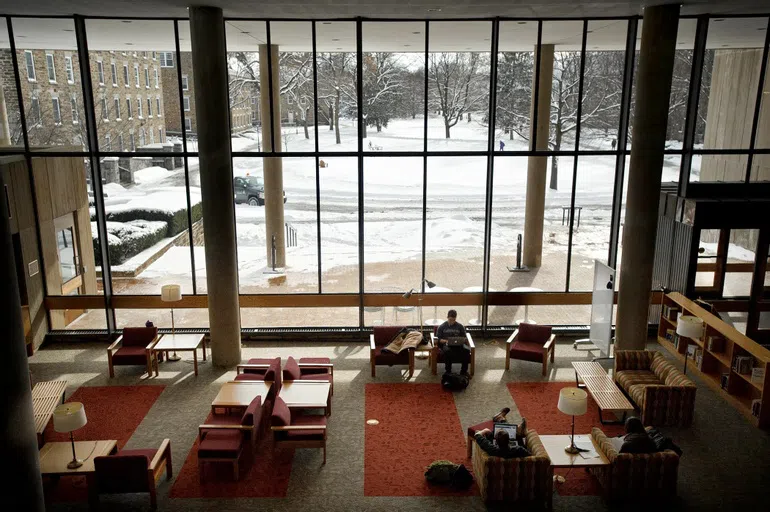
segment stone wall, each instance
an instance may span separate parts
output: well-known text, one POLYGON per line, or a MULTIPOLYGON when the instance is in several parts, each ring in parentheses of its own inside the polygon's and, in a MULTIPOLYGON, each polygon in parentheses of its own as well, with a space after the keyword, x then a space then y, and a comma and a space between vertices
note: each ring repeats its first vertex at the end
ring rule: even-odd
MULTIPOLYGON (((192 230, 193 234, 193 246, 200 247, 204 246, 204 235, 203 220, 201 219, 193 224, 192 230)), ((181 234, 175 239, 174 244, 176 246, 189 246, 189 231, 185 231, 185 232, 181 234)))

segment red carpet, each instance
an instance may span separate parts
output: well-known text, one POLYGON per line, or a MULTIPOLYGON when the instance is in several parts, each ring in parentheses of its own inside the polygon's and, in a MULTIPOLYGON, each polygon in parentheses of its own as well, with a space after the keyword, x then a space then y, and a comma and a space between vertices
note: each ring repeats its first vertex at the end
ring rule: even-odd
MULTIPOLYGON (((178 474, 170 493, 171 498, 250 498, 285 497, 288 488, 294 451, 280 446, 274 449, 271 432, 263 432, 254 455, 249 448, 244 450, 239 464, 240 480, 233 481, 232 466, 226 463, 204 463, 204 484, 200 483, 197 452, 198 439, 193 445, 181 470, 178 474)), ((208 419, 199 424, 206 424, 208 419)))
MULTIPOLYGON (((510 382, 507 386, 521 415, 527 419, 528 428, 535 430, 541 435, 570 434, 572 417, 561 413, 557 408, 559 392, 562 387, 574 387, 574 383, 564 382, 545 383, 537 382, 510 382)), ((589 473, 582 468, 576 469, 556 469, 555 474, 566 476, 566 483, 555 486, 557 491, 561 496, 601 495, 600 483, 589 473)), ((589 395, 588 410, 585 415, 575 417, 575 434, 590 434, 592 427, 600 427, 609 437, 624 433, 623 425, 601 425, 598 415, 598 407, 589 395)), ((613 419, 609 413, 605 413, 605 419, 613 419)))
POLYGON ((394 384, 366 384, 365 399, 365 420, 374 419, 379 421, 378 425, 365 425, 365 474, 364 495, 369 496, 467 496, 479 494, 475 486, 465 492, 451 491, 444 487, 428 485, 424 477, 425 467, 435 460, 448 460, 458 463, 465 463, 469 470, 465 457, 466 449, 464 431, 460 423, 452 394, 441 389, 441 384, 424 384, 398 383, 394 384))
MULTIPOLYGON (((102 440, 116 440, 119 449, 125 445, 165 388, 163 385, 146 385, 142 386, 114 386, 80 387, 66 402, 83 402, 88 422, 85 426, 74 433, 75 441, 102 440)), ((44 482, 50 501, 55 502, 88 501, 84 477, 64 477, 56 483, 47 479, 44 482)), ((69 441, 69 434, 55 432, 51 420, 45 431, 45 441, 69 441)))

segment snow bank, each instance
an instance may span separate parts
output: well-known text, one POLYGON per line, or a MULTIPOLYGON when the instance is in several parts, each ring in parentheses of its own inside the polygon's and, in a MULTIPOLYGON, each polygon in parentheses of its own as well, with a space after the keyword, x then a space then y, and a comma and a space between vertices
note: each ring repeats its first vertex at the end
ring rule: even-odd
MULTIPOLYGON (((147 248, 155 244, 164 238, 167 231, 167 222, 134 220, 125 223, 108 221, 106 224, 108 236, 108 251, 111 264, 118 265, 147 248)), ((94 250, 98 253, 100 248, 96 223, 92 221, 91 226, 94 246, 94 250)))
POLYGON ((170 171, 164 168, 157 166, 152 166, 134 172, 134 179, 137 184, 144 184, 153 183, 164 179, 174 175, 177 171, 170 171))

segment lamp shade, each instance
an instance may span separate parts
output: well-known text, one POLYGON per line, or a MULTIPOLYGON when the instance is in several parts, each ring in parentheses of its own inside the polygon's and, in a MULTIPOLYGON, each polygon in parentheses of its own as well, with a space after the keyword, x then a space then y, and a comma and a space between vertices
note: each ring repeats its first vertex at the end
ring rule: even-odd
POLYGON ((700 338, 703 333, 703 320, 700 318, 695 316, 678 314, 676 333, 680 336, 696 339, 700 338))
POLYGON ((55 410, 53 416, 55 432, 66 433, 72 432, 81 428, 87 424, 87 420, 85 410, 83 404, 79 402, 73 402, 60 405, 55 410))
POLYGON ((181 292, 181 286, 178 284, 168 284, 161 287, 161 300, 164 302, 173 302, 180 301, 182 297, 181 292))
POLYGON ((587 391, 574 387, 567 387, 560 390, 558 404, 558 410, 565 414, 573 416, 584 415, 587 411, 587 391))

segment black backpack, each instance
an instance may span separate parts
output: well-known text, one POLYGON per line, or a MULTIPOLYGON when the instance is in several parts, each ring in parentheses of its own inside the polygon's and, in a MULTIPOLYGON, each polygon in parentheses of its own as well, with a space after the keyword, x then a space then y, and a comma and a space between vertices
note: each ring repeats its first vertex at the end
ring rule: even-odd
POLYGON ((464 390, 468 387, 469 381, 469 377, 465 375, 458 374, 452 373, 445 373, 442 377, 442 387, 449 391, 460 391, 464 390))

